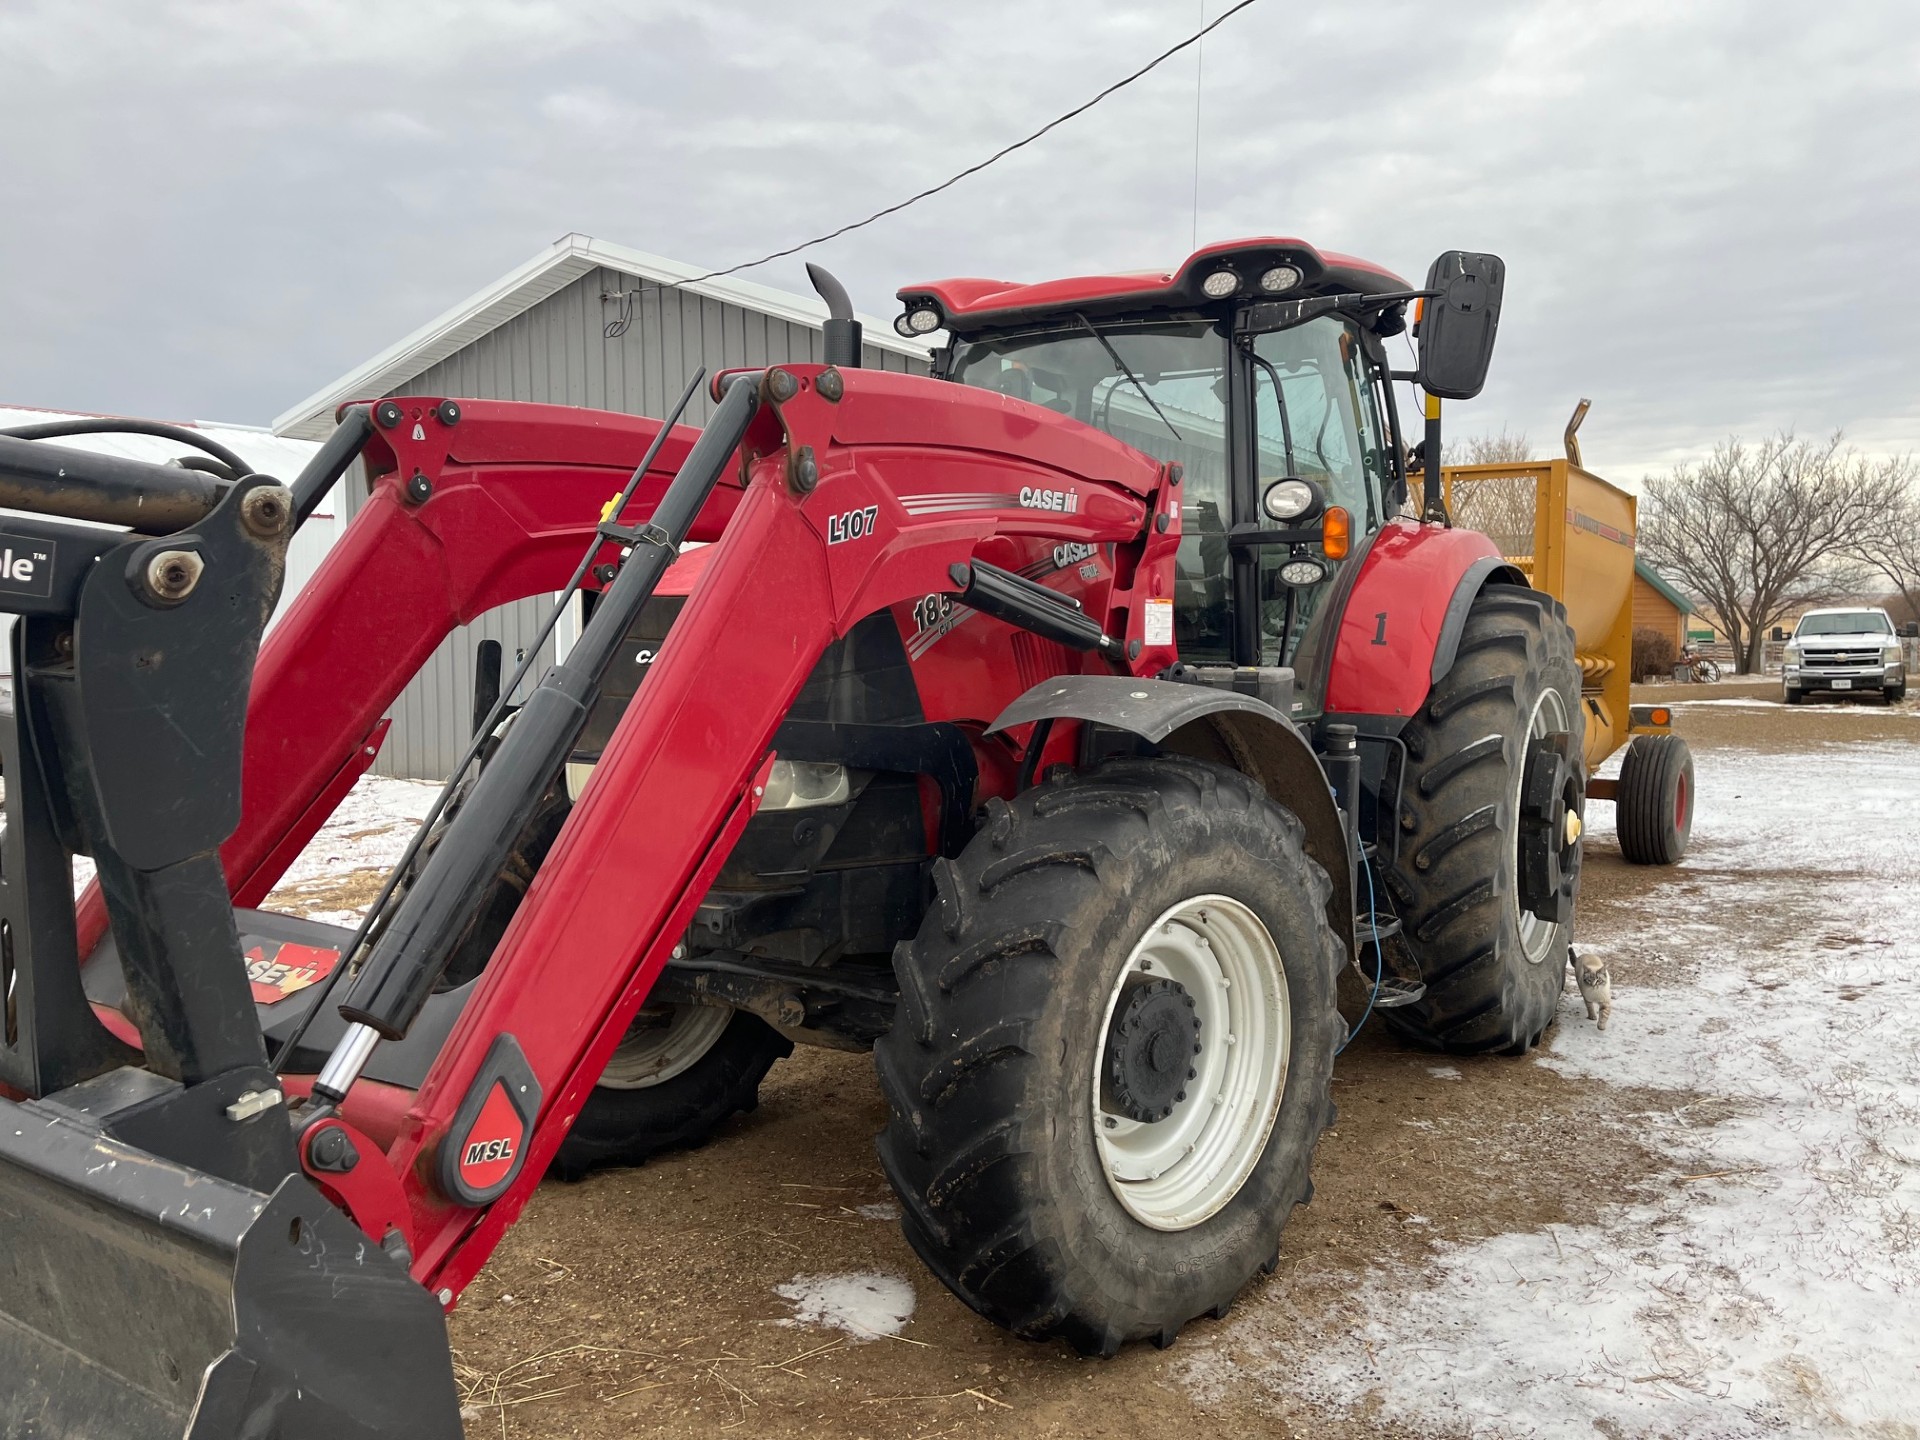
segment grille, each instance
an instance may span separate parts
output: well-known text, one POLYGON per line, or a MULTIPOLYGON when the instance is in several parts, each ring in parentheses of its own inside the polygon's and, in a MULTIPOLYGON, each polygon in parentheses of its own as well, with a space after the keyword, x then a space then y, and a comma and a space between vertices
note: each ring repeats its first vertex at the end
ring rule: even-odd
POLYGON ((1808 668, 1854 668, 1879 664, 1880 650, 1864 650, 1806 652, 1803 656, 1802 665, 1808 668))

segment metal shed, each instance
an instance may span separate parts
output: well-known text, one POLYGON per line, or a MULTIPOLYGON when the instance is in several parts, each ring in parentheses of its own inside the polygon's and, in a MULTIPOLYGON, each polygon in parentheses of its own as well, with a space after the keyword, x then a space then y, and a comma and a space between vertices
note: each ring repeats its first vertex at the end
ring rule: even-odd
MULTIPOLYGON (((332 430, 337 406, 351 400, 406 394, 548 402, 661 417, 694 370, 820 360, 825 306, 816 300, 731 277, 705 280, 700 268, 571 233, 525 264, 283 413, 272 426, 276 434, 319 440, 332 430)), ((375 769, 384 775, 444 779, 470 737, 474 651, 480 639, 498 639, 510 669, 533 641, 550 602, 542 598, 507 605, 452 633, 394 704, 391 730, 375 769)), ((897 336, 888 322, 865 316, 865 366, 921 374, 928 369, 928 348, 897 336)), ((341 486, 343 523, 366 499, 365 477, 355 469, 341 486)), ((703 424, 711 405, 703 392, 688 409, 687 423, 703 424)), ((530 675, 536 679, 555 654, 551 640, 530 675)))

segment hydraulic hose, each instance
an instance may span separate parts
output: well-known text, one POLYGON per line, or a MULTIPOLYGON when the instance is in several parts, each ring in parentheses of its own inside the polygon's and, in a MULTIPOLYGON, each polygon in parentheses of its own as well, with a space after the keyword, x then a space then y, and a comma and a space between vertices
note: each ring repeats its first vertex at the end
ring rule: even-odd
MULTIPOLYGON (((432 992, 458 940, 469 929, 517 839, 577 740, 608 668, 622 649, 628 629, 649 598, 742 440, 759 404, 758 386, 744 376, 731 386, 684 462, 565 662, 552 668, 527 700, 385 928, 379 933, 339 1012, 351 1023, 341 1048, 365 1043, 355 1032, 363 1026, 390 1040, 403 1037, 432 992)), ((341 1077, 331 1076, 325 1090, 331 1095, 341 1077)))

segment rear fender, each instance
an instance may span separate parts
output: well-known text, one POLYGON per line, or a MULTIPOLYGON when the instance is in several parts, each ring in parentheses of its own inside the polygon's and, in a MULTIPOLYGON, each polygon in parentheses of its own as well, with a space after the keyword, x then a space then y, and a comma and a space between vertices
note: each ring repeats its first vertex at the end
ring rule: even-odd
POLYGON ((1287 717, 1254 697, 1207 686, 1113 676, 1060 676, 1029 689, 998 716, 987 733, 1044 720, 1074 720, 1110 726, 1139 735, 1165 752, 1209 761, 1244 773, 1303 822, 1307 852, 1325 871, 1333 885, 1326 912, 1349 957, 1354 945, 1353 869, 1345 825, 1321 765, 1306 739, 1287 717))
POLYGON ((1324 712, 1331 716, 1377 716, 1405 720, 1422 706, 1432 686, 1451 669, 1472 599, 1489 583, 1528 584, 1526 575, 1501 556, 1491 540, 1477 532, 1396 519, 1381 530, 1359 560, 1357 573, 1337 614, 1325 617, 1334 628, 1332 645, 1325 655, 1324 689, 1324 712))

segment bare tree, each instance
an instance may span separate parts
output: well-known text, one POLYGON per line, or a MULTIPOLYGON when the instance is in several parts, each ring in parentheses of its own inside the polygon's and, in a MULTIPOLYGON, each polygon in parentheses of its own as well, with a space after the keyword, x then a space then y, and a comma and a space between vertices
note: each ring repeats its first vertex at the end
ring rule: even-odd
POLYGON ((1447 444, 1443 448, 1443 464, 1449 466, 1491 464, 1524 464, 1536 460, 1530 441, 1525 433, 1511 434, 1503 427, 1498 434, 1480 434, 1447 444))
POLYGON ((1801 607, 1856 596, 1867 575, 1855 557, 1864 537, 1883 528, 1901 493, 1899 478, 1886 464, 1842 448, 1840 434, 1820 444, 1783 433, 1753 445, 1730 438, 1705 461, 1647 480, 1639 509, 1639 552, 1714 610, 1727 630, 1742 674, 1759 670, 1767 628, 1801 607))
MULTIPOLYGON (((1482 531, 1507 555, 1516 557, 1530 554, 1534 547, 1537 486, 1532 474, 1456 477, 1451 493, 1455 521, 1464 528, 1482 531)), ((1479 465, 1527 465, 1536 460, 1525 432, 1512 435, 1504 428, 1498 433, 1471 436, 1443 447, 1444 463, 1448 466, 1479 465)))
POLYGON ((1855 537, 1854 555, 1885 576, 1897 590, 1905 619, 1920 619, 1920 471, 1911 455, 1885 459, 1878 464, 1897 493, 1887 513, 1855 537))

